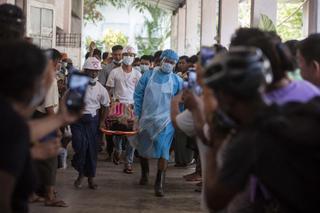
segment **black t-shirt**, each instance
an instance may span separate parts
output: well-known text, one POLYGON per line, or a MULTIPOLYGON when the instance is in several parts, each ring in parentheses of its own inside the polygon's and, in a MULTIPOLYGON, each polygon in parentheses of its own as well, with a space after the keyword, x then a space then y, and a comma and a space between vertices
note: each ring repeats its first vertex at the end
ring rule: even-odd
POLYGON ((319 135, 320 122, 312 117, 300 112, 306 111, 302 108, 295 112, 295 109, 290 112, 291 107, 283 108, 287 114, 279 114, 276 111, 273 116, 267 115, 261 118, 250 126, 240 131, 226 147, 224 163, 218 174, 218 182, 234 190, 243 190, 248 182, 250 175, 256 176, 274 198, 279 201, 282 206, 290 212, 314 212, 320 202, 320 198, 318 194, 320 190, 320 176, 319 172, 320 152, 320 144, 315 136, 319 135))
MULTIPOLYGON (((29 196, 32 192, 34 184, 33 183, 33 174, 30 153, 30 140, 29 129, 27 124, 23 118, 15 112, 11 106, 4 100, 0 99, 0 133, 1 137, 0 144, 0 170, 4 171, 10 174, 15 177, 16 183, 12 198, 12 208, 14 213, 24 213, 28 212, 28 200, 29 196)), ((2 184, 6 183, 0 183, 0 189, 2 184)))

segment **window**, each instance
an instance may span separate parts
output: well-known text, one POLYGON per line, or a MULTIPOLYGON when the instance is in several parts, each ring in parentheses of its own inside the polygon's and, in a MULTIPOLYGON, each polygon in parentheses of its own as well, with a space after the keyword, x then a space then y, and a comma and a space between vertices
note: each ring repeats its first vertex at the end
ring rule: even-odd
POLYGON ((239 14, 238 12, 239 19, 239 23, 240 27, 250 27, 251 9, 251 0, 243 0, 239 2, 239 14))
POLYGON ((52 46, 53 34, 53 10, 49 9, 35 7, 31 7, 30 20, 31 18, 30 24, 31 22, 31 30, 30 35, 33 39, 34 44, 38 45, 42 48, 51 48, 52 46))

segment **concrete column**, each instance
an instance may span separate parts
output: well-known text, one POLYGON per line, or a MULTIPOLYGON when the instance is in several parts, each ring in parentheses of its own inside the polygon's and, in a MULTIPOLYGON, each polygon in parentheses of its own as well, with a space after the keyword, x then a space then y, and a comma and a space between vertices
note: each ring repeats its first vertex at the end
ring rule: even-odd
POLYGON ((267 16, 272 20, 274 24, 276 24, 277 18, 277 0, 252 0, 251 11, 251 26, 254 27, 258 27, 260 20, 260 18, 262 14, 267 16))
POLYGON ((178 51, 178 14, 173 14, 171 18, 171 48, 176 51, 178 51))
POLYGON ((201 46, 211 46, 215 43, 216 43, 215 39, 217 32, 216 33, 217 17, 217 1, 213 0, 201 0, 201 46))
POLYGON ((177 32, 177 51, 179 55, 181 55, 185 54, 185 49, 186 31, 186 10, 184 6, 183 8, 179 8, 178 11, 177 17, 178 21, 177 32))
POLYGON ((225 46, 229 46, 231 38, 235 31, 239 26, 238 19, 238 5, 239 0, 222 0, 221 3, 221 14, 220 18, 221 28, 220 43, 225 46))
POLYGON ((71 0, 67 0, 66 2, 65 0, 65 5, 63 13, 64 13, 63 28, 63 30, 67 33, 71 33, 71 27, 72 11, 72 2, 71 0))
POLYGON ((320 32, 320 0, 309 0, 303 7, 303 11, 304 29, 304 36, 307 36, 313 33, 315 33, 320 32))
POLYGON ((186 51, 185 51, 188 56, 194 55, 198 51, 200 44, 199 45, 198 25, 198 20, 200 13, 200 1, 198 0, 186 0, 186 43, 185 45, 186 51))

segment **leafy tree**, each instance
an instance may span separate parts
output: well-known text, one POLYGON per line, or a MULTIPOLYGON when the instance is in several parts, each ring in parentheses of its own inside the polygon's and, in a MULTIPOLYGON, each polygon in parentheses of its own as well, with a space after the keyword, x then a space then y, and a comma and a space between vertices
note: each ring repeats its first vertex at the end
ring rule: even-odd
POLYGON ((92 37, 89 36, 85 38, 85 46, 88 51, 89 47, 89 46, 92 41, 94 41, 96 43, 96 47, 100 50, 103 50, 104 48, 104 42, 100 40, 93 40, 92 37))
POLYGON ((277 30, 278 34, 282 37, 283 40, 297 39, 301 39, 303 35, 303 30, 302 32, 303 24, 303 15, 302 6, 301 2, 299 3, 278 3, 278 17, 277 30))
POLYGON ((118 31, 114 31, 110 29, 108 29, 103 39, 103 42, 107 51, 110 51, 113 46, 115 45, 119 45, 126 46, 128 43, 128 37, 125 36, 123 32, 118 31))
POLYGON ((170 31, 170 18, 168 12, 164 10, 153 6, 149 5, 144 7, 149 13, 151 17, 152 18, 145 17, 144 27, 145 26, 146 26, 142 31, 139 36, 136 37, 137 44, 139 52, 139 55, 148 55, 152 54, 158 50, 164 48, 165 41, 169 38, 171 32, 170 31), (143 35, 146 34, 146 37, 140 36, 143 35))
POLYGON ((84 0, 84 19, 86 22, 90 22, 95 23, 104 19, 104 17, 98 9, 100 7, 104 6, 111 5, 117 8, 123 8, 127 6, 129 6, 129 8, 133 8, 137 9, 141 12, 144 8, 148 4, 146 0, 84 0))
MULTIPOLYGON (((144 17, 145 20, 144 25, 147 27, 140 34, 146 34, 146 37, 138 36, 136 37, 137 45, 139 50, 139 54, 150 54, 159 49, 162 49, 166 40, 167 40, 170 35, 170 17, 168 12, 162 9, 152 5, 145 0, 84 0, 84 18, 86 22, 92 22, 94 23, 103 20, 103 16, 97 8, 104 6, 111 5, 119 9, 124 7, 133 8, 139 11, 140 13, 147 12, 150 14, 151 18, 147 17, 144 17)), ((109 35, 107 39, 105 35, 104 42, 107 49, 113 46, 118 41, 118 44, 127 43, 128 39, 124 39, 124 35, 117 35, 109 31, 109 35), (116 42, 116 36, 120 36, 119 40, 116 42)))

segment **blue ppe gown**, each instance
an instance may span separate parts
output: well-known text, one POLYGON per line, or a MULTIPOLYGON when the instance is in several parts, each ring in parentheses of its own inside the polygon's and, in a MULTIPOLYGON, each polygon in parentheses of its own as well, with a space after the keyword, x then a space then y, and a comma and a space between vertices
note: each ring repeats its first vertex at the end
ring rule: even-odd
POLYGON ((169 153, 174 134, 174 128, 171 121, 170 112, 172 98, 180 92, 182 88, 182 79, 174 73, 162 73, 159 68, 155 68, 155 70, 146 72, 142 77, 136 87, 134 97, 135 105, 134 103, 135 114, 139 119, 139 133, 137 137, 138 143, 137 148, 139 155, 145 158, 153 158, 157 159, 162 158, 169 160, 169 153))

